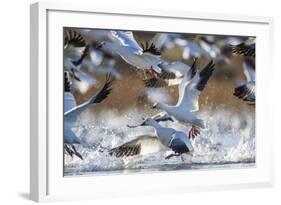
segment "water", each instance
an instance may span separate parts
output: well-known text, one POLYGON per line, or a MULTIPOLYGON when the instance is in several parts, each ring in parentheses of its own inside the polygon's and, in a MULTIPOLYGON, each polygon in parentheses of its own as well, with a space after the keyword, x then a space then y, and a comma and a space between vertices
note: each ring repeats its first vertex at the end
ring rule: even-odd
MULTIPOLYGON (((246 109, 236 112, 220 108, 212 110, 206 111, 198 113, 198 117, 205 120, 207 124, 207 129, 201 131, 201 135, 193 141, 194 151, 192 155, 184 155, 183 158, 177 156, 166 161, 165 157, 172 151, 163 151, 153 150, 153 147, 142 151, 140 155, 128 157, 118 158, 109 155, 107 150, 135 138, 140 135, 147 134, 154 135, 154 130, 150 127, 141 127, 133 129, 126 127, 127 124, 132 124, 140 122, 142 117, 147 117, 152 115, 151 111, 140 111, 136 109, 127 112, 121 115, 117 112, 107 111, 102 114, 95 117, 89 112, 83 113, 77 126, 74 130, 83 141, 83 145, 77 145, 77 150, 83 155, 84 161, 78 158, 65 155, 65 163, 64 172, 65 176, 82 175, 93 175, 99 173, 123 173, 161 171, 205 169, 217 169, 219 168, 228 169, 250 167, 255 167, 255 116, 254 109, 246 109)), ((189 127, 173 122, 164 122, 162 125, 186 132, 188 131, 189 127)))

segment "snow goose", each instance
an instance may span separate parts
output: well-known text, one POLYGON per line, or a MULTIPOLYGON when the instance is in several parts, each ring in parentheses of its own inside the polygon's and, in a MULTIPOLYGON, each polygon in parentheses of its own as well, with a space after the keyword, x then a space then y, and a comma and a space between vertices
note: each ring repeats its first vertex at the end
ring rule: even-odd
POLYGON ((124 61, 133 66, 137 68, 151 73, 154 75, 159 75, 161 72, 161 68, 157 65, 161 63, 161 58, 159 50, 155 46, 154 44, 147 44, 149 43, 139 45, 136 41, 131 31, 124 32, 122 31, 111 31, 112 36, 115 38, 115 43, 105 41, 100 43, 98 48, 103 49, 110 49, 114 52, 119 54, 124 61))
POLYGON ((196 117, 195 112, 199 110, 198 101, 201 93, 205 87, 209 79, 213 72, 215 66, 212 60, 199 72, 201 73, 196 73, 196 62, 195 60, 191 70, 190 68, 191 76, 191 81, 187 80, 179 86, 179 96, 178 101, 176 105, 170 105, 159 102, 154 104, 152 108, 156 109, 160 109, 166 112, 173 117, 179 121, 184 123, 188 123, 192 125, 191 129, 189 132, 189 138, 195 138, 200 133, 199 128, 205 129, 204 121, 196 117))
POLYGON ((87 52, 89 48, 88 47, 85 40, 81 34, 74 30, 65 30, 64 37, 64 67, 68 69, 76 69, 76 68, 81 62, 86 55, 87 52))
POLYGON ((188 59, 196 57, 205 57, 209 56, 208 52, 203 49, 196 43, 191 40, 183 40, 179 41, 178 39, 178 44, 180 44, 179 46, 183 48, 182 57, 184 59, 188 59))
POLYGON ((218 46, 218 37, 214 36, 199 36, 198 35, 197 40, 202 49, 204 49, 213 60, 217 63, 227 63, 227 65, 230 61, 230 59, 223 53, 222 48, 219 44, 218 46))
POLYGON ((156 132, 156 136, 152 135, 143 135, 110 150, 109 151, 110 155, 113 155, 117 157, 130 156, 136 155, 138 154, 155 152, 163 150, 167 151, 168 150, 173 150, 173 153, 165 157, 166 160, 174 156, 180 156, 185 153, 187 154, 193 152, 193 147, 189 139, 184 132, 178 131, 172 128, 163 127, 158 123, 161 121, 171 120, 169 115, 165 114, 161 114, 154 117, 146 118, 141 124, 133 126, 128 126, 132 128, 140 126, 152 126, 156 132))
POLYGON ((182 58, 184 59, 188 59, 196 57, 207 57, 210 55, 196 43, 193 38, 184 38, 181 34, 175 33, 157 33, 153 38, 151 41, 156 47, 162 51, 163 51, 174 48, 174 47, 178 47, 182 49, 182 58))
POLYGON ((66 71, 70 71, 72 79, 75 79, 72 86, 73 88, 77 88, 80 92, 85 93, 88 89, 91 86, 95 84, 95 80, 93 77, 86 73, 81 71, 80 68, 84 59, 89 55, 90 50, 91 46, 87 44, 83 36, 77 31, 70 29, 66 29, 64 33, 64 61, 63 63, 65 72, 66 71))
POLYGON ((151 39, 150 43, 152 43, 162 52, 166 51, 166 50, 174 48, 176 45, 176 40, 182 38, 182 35, 177 33, 158 33, 151 39))
POLYGON ((190 78, 191 72, 189 72, 191 67, 188 65, 180 61, 176 61, 176 62, 169 63, 167 62, 159 64, 159 66, 163 71, 158 77, 154 77, 147 79, 144 80, 145 87, 150 87, 157 88, 161 87, 168 86, 178 85, 186 83, 186 81, 191 79, 190 78))
POLYGON ((243 70, 246 77, 246 82, 239 86, 234 89, 234 96, 236 96, 241 99, 253 105, 255 104, 255 74, 253 62, 248 59, 246 59, 243 63, 243 70))
POLYGON ((77 121, 77 119, 82 112, 94 104, 102 102, 110 93, 112 88, 111 87, 112 81, 113 81, 110 75, 108 75, 106 79, 106 81, 102 89, 99 91, 87 101, 69 110, 64 113, 64 141, 65 145, 64 147, 67 152, 72 156, 74 154, 80 158, 83 159, 80 153, 77 152, 75 147, 74 144, 81 144, 81 140, 80 139, 72 130, 72 129, 77 121))

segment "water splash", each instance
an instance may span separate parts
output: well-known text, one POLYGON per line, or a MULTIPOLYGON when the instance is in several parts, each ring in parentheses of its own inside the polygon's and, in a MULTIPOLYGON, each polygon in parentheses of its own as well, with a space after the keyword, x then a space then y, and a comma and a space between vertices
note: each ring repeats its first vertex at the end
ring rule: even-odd
MULTIPOLYGON (((65 175, 87 174, 100 171, 120 171, 125 172, 129 170, 139 171, 152 170, 166 170, 189 169, 195 169, 216 167, 220 165, 224 167, 240 167, 244 164, 250 163, 254 166, 255 158, 255 115, 254 110, 247 109, 237 112, 221 109, 205 111, 198 113, 198 117, 205 120, 207 125, 207 129, 201 131, 201 135, 193 141, 194 151, 192 156, 184 156, 184 161, 179 157, 172 158, 168 160, 164 160, 170 151, 164 151, 142 155, 121 158, 117 158, 108 154, 106 150, 121 144, 135 138, 140 135, 148 134, 153 135, 155 130, 150 127, 141 127, 133 129, 127 127, 126 125, 140 122, 143 117, 147 117, 153 114, 150 110, 140 111, 137 109, 133 109, 120 116, 119 112, 110 111, 106 111, 101 115, 94 116, 89 112, 84 113, 74 130, 81 139, 83 143, 77 147, 78 151, 83 155, 84 159, 83 161, 77 158, 65 155, 65 175)), ((190 127, 174 122, 164 122, 162 126, 172 127, 187 133, 190 127)))

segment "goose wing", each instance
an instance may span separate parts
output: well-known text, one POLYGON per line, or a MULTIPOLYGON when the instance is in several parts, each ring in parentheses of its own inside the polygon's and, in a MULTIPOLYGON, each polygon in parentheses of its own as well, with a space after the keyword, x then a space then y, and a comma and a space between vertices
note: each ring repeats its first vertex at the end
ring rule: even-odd
POLYGON ((179 61, 174 62, 170 63, 165 62, 158 65, 161 70, 161 74, 160 72, 159 77, 153 77, 149 79, 144 80, 145 87, 152 87, 157 88, 167 86, 177 85, 181 84, 182 81, 186 82, 190 78, 189 75, 188 71, 190 70, 190 66, 186 64, 179 61))
POLYGON ((176 153, 185 153, 193 151, 193 147, 191 142, 187 136, 186 135, 186 134, 180 131, 179 131, 177 132, 176 132, 174 137, 171 141, 169 145, 170 148, 176 153))
POLYGON ((251 81, 239 86, 234 89, 234 93, 233 95, 244 101, 248 102, 250 104, 255 104, 255 82, 251 81))
POLYGON ((67 127, 65 127, 64 130, 64 142, 68 144, 81 144, 81 141, 73 131, 67 127))
POLYGON ((132 52, 138 55, 142 55, 143 54, 143 50, 140 46, 135 39, 133 35, 133 32, 129 31, 124 32, 122 31, 111 31, 112 36, 116 39, 119 44, 124 46, 129 47, 131 48, 132 52))
POLYGON ((160 57, 161 55, 161 54, 160 50, 156 47, 154 43, 149 44, 147 41, 145 44, 141 43, 141 46, 144 54, 155 56, 156 56, 160 57))
POLYGON ((244 73, 248 82, 253 81, 255 81, 255 73, 254 66, 252 61, 248 59, 246 59, 243 63, 243 67, 244 73))
POLYGON ((66 30, 64 34, 64 55, 65 63, 63 64, 66 64, 68 58, 69 62, 76 61, 80 59, 84 52, 86 45, 85 39, 83 37, 79 32, 72 30, 66 30))
POLYGON ((186 69, 185 74, 184 72, 183 78, 181 82, 178 87, 179 99, 182 99, 183 97, 184 91, 186 84, 188 84, 192 79, 195 76, 196 72, 196 66, 197 58, 195 58, 191 67, 188 68, 190 69, 186 69))
POLYGON ((111 87, 113 80, 111 77, 111 75, 107 75, 105 84, 101 90, 97 92, 98 93, 90 98, 90 99, 83 103, 70 110, 66 112, 65 112, 64 116, 66 119, 74 116, 78 116, 81 113, 86 109, 92 105, 98 103, 102 102, 103 100, 107 98, 110 93, 112 89, 111 87))
POLYGON ((121 145, 116 147, 109 150, 109 154, 116 157, 125 157, 137 155, 142 154, 147 154, 157 152, 161 150, 168 149, 163 145, 162 145, 158 137, 157 136, 145 135, 141 135, 136 138, 121 145))
POLYGON ((250 38, 244 42, 241 43, 237 45, 233 46, 232 50, 232 54, 233 53, 238 55, 247 56, 255 57, 255 40, 254 38, 250 38))
POLYGON ((64 41, 64 46, 81 47, 85 47, 86 45, 85 39, 83 37, 80 33, 74 30, 65 30, 64 41))
MULTIPOLYGON (((180 89, 181 93, 178 101, 177 106, 182 108, 184 110, 188 109, 190 111, 195 111, 199 110, 198 101, 200 95, 207 83, 214 70, 215 65, 212 60, 201 70, 201 72, 200 73, 196 73, 190 82, 185 84, 183 88, 180 89)), ((194 67, 193 70, 195 68, 195 64, 194 63, 194 67)), ((190 71, 193 72, 194 74, 194 71, 190 71)))
POLYGON ((160 78, 165 79, 173 79, 183 77, 186 72, 190 69, 190 66, 180 61, 176 61, 171 63, 165 62, 164 62, 158 65, 162 70, 163 75, 161 76, 160 74, 160 78))

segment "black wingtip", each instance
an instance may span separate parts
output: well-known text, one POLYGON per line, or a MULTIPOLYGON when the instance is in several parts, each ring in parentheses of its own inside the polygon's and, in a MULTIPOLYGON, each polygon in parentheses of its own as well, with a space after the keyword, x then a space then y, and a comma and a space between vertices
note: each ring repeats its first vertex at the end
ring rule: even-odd
POLYGON ((65 29, 64 45, 68 45, 71 44, 76 47, 82 47, 86 46, 86 42, 84 38, 80 33, 76 31, 71 29, 67 29, 66 31, 65 29))
POLYGON ((215 68, 215 64, 214 64, 213 60, 209 60, 211 61, 204 67, 200 73, 200 80, 196 87, 199 91, 201 91, 205 88, 206 84, 207 83, 215 68))
POLYGON ((151 78, 143 80, 144 84, 145 87, 152 88, 157 88, 164 87, 168 85, 166 81, 162 79, 158 79, 154 77, 152 78, 151 78))
POLYGON ((109 72, 106 76, 106 81, 103 87, 102 88, 95 97, 91 103, 99 103, 101 102, 108 97, 108 96, 111 92, 112 91, 112 87, 111 87, 114 80, 114 77, 113 79, 111 75, 109 72))
POLYGON ((190 69, 191 71, 191 80, 196 74, 196 66, 198 58, 199 57, 195 57, 194 59, 193 57, 193 62, 190 69))
POLYGON ((74 61, 71 61, 73 65, 77 66, 82 64, 82 63, 85 58, 85 57, 89 55, 91 46, 89 45, 87 45, 84 50, 81 56, 78 60, 74 61))
POLYGON ((243 42, 237 45, 232 47, 232 53, 236 55, 247 56, 251 57, 255 57, 255 44, 254 44, 251 46, 245 45, 245 43, 243 42))
POLYGON ((143 52, 148 52, 154 55, 156 55, 160 56, 161 54, 160 50, 153 44, 155 43, 151 43, 149 46, 149 42, 148 44, 147 40, 145 44, 141 43, 141 46, 143 50, 143 52))
POLYGON ((70 77, 67 71, 64 71, 64 92, 70 92, 71 90, 70 86, 71 88, 71 82, 70 77))
POLYGON ((234 91, 233 95, 242 100, 246 102, 247 102, 247 104, 251 105, 255 105, 255 97, 252 97, 252 93, 251 90, 248 89, 246 85, 242 85, 237 87, 234 89, 234 91))

